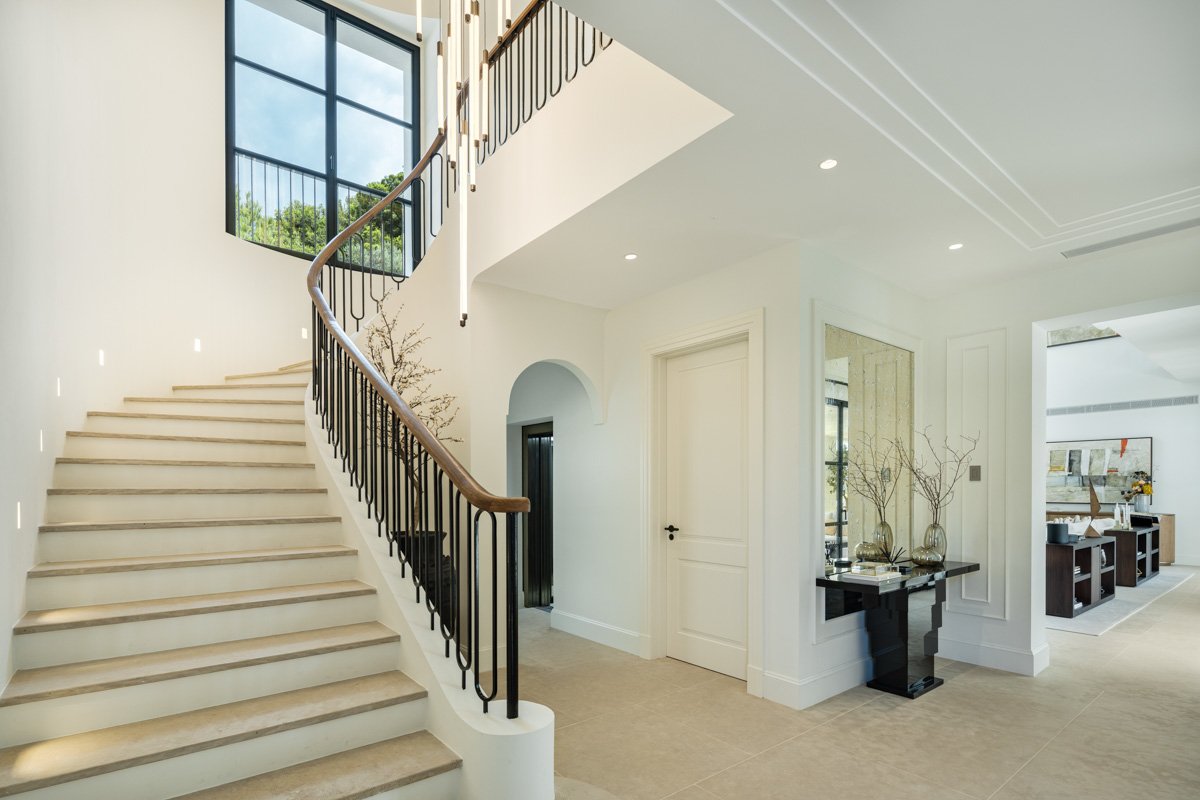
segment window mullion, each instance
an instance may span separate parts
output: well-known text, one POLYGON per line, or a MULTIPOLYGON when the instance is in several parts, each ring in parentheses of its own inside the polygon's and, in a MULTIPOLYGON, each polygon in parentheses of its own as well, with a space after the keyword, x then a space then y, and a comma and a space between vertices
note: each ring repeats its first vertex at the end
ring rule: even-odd
POLYGON ((330 241, 338 234, 338 200, 336 155, 337 151, 337 121, 336 28, 336 15, 332 9, 326 9, 325 50, 326 149, 326 212, 327 230, 326 241, 330 241))

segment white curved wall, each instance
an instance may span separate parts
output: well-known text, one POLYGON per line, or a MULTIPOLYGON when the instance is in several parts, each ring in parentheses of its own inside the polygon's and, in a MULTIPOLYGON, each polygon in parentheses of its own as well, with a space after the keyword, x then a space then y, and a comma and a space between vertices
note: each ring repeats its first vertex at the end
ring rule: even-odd
MULTIPOLYGON (((0 238, 6 246, 0 302, 0 374, 4 375, 5 414, 0 418, 0 533, 4 533, 0 559, 0 618, 7 626, 21 614, 24 572, 32 562, 53 459, 62 447, 64 430, 80 427, 86 410, 114 406, 123 395, 162 393, 173 383, 208 382, 230 373, 268 369, 307 358, 309 343, 300 338, 311 317, 303 285, 305 262, 237 240, 225 233, 224 17, 222 0, 106 0, 84 3, 61 0, 13 0, 4 4, 0 35, 0 238), (21 530, 14 532, 16 502, 22 506, 21 530), (193 339, 201 338, 202 352, 194 352, 193 339), (98 349, 105 350, 105 366, 99 366, 98 349)), ((0 677, 9 669, 9 637, 0 637, 0 677)))

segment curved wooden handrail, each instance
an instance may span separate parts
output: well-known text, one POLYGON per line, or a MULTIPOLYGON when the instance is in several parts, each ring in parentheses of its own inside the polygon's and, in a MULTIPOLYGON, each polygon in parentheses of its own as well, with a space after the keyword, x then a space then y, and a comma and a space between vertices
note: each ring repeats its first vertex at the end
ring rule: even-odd
POLYGON ((383 399, 471 505, 480 510, 499 513, 526 512, 530 509, 529 499, 522 497, 502 497, 487 492, 470 474, 438 438, 434 436, 355 344, 338 321, 319 285, 320 274, 342 245, 406 191, 425 171, 445 142, 445 134, 439 133, 420 160, 399 185, 332 240, 316 255, 307 275, 307 289, 322 323, 383 399))
MULTIPOLYGON (((307 275, 307 289, 321 322, 387 404, 472 506, 486 512, 504 513, 527 512, 530 508, 529 499, 522 497, 503 497, 489 493, 478 483, 445 446, 427 427, 359 349, 337 319, 319 284, 321 272, 345 243, 403 194, 423 175, 445 143, 449 120, 443 120, 441 129, 419 161, 396 187, 327 244, 314 258, 307 275)), ((521 12, 486 56, 491 60, 519 34, 525 23, 548 0, 532 0, 521 12)), ((456 96, 456 111, 465 103, 469 85, 465 83, 456 96)))

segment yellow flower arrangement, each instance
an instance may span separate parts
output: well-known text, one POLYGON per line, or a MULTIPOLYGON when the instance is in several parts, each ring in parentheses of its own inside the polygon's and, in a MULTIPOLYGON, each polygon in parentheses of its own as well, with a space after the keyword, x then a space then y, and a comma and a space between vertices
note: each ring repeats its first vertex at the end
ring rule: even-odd
POLYGON ((1139 470, 1133 474, 1133 481, 1128 491, 1124 493, 1127 500, 1138 494, 1153 495, 1153 488, 1150 474, 1139 470))

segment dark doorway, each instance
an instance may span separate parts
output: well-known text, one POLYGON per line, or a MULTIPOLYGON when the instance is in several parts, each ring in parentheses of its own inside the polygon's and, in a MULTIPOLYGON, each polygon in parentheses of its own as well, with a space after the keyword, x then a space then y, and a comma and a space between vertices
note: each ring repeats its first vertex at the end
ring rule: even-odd
POLYGON ((524 530, 523 565, 525 606, 542 608, 552 606, 553 566, 553 446, 554 442, 552 422, 522 427, 523 453, 523 494, 530 499, 531 507, 524 530))

